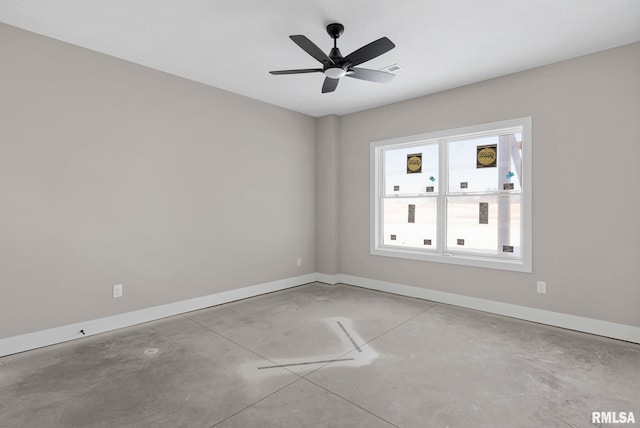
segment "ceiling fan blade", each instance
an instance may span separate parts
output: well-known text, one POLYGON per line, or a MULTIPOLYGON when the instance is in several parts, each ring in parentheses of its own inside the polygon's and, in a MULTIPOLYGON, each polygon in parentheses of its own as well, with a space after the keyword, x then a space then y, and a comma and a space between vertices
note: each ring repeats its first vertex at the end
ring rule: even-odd
POLYGON ((269 73, 273 75, 281 75, 294 74, 311 73, 316 72, 320 72, 324 71, 320 68, 316 68, 318 69, 300 69, 284 70, 270 71, 269 73))
POLYGON ((339 79, 334 79, 327 77, 326 77, 323 84, 322 89, 322 93, 334 92, 339 82, 339 79))
POLYGON ((349 62, 353 66, 361 64, 387 52, 395 47, 394 43, 390 41, 387 37, 383 37, 364 46, 348 55, 344 59, 345 62, 349 62))
POLYGON ((353 72, 347 73, 346 76, 358 79, 381 83, 387 83, 391 81, 395 76, 394 74, 386 72, 376 70, 361 68, 354 68, 353 72))
POLYGON ((333 64, 333 61, 316 45, 304 35, 291 35, 290 38, 293 41, 306 52, 320 62, 324 64, 333 64))

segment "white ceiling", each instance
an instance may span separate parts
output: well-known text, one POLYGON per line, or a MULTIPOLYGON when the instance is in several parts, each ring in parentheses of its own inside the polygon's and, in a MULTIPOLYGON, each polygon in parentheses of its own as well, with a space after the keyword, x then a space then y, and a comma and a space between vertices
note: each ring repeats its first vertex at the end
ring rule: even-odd
POLYGON ((491 78, 640 40, 640 0, 260 0, 0 0, 0 21, 27 30, 313 116, 341 115, 491 78), (287 37, 293 34, 304 34, 327 53, 333 44, 324 27, 331 22, 341 22, 346 28, 337 45, 344 55, 382 36, 388 36, 397 48, 360 66, 378 69, 397 63, 402 67, 390 84, 380 84, 343 77, 335 93, 321 94, 323 74, 272 76, 268 70, 319 67, 318 63, 287 37))

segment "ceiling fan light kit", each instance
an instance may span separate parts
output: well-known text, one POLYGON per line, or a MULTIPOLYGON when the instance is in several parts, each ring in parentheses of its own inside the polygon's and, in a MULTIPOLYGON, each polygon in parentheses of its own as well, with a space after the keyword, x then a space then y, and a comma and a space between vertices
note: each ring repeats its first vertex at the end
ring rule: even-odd
POLYGON ((347 72, 343 69, 339 67, 331 67, 326 69, 322 72, 329 78, 336 79, 338 79, 346 75, 347 72))
POLYGON ((322 72, 326 77, 322 87, 322 94, 335 91, 340 78, 345 76, 380 83, 388 83, 396 76, 392 73, 376 70, 356 67, 356 66, 379 56, 396 47, 387 37, 383 37, 370 43, 343 57, 337 46, 337 40, 344 31, 344 25, 337 23, 331 23, 326 28, 327 32, 334 41, 334 45, 328 56, 316 45, 304 35, 290 35, 291 40, 311 56, 322 64, 322 68, 284 70, 270 71, 272 75, 296 74, 322 72))

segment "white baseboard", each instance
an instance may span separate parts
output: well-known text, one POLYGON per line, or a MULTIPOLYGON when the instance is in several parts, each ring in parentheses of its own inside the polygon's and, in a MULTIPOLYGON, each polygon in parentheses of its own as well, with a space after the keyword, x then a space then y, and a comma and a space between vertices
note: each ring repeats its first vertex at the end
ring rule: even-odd
POLYGON ((314 273, 270 282, 200 297, 93 320, 6 338, 0 340, 0 357, 85 337, 164 318, 285 289, 317 281, 332 285, 339 283, 458 306, 597 335, 633 342, 640 343, 640 327, 626 325, 516 305, 399 284, 342 274, 333 275, 318 273, 314 273))
POLYGON ((313 273, 296 277, 279 280, 191 299, 107 317, 11 337, 0 339, 0 357, 102 333, 142 323, 156 320, 205 308, 264 294, 297 286, 316 281, 317 273, 313 273), (84 336, 80 330, 84 331, 84 336))
POLYGON ((334 285, 340 282, 340 275, 338 274, 330 274, 316 273, 316 281, 331 285, 334 285))
POLYGON ((636 343, 640 343, 640 327, 638 327, 550 311, 483 299, 399 284, 342 274, 338 275, 339 282, 364 288, 453 305, 553 326, 627 341, 636 343))

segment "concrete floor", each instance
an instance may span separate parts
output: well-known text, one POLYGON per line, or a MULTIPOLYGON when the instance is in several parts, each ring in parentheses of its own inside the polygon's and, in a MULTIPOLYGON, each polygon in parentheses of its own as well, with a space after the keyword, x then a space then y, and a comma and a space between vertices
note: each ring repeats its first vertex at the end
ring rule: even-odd
POLYGON ((39 427, 243 427, 591 427, 591 411, 633 412, 640 425, 640 345, 560 329, 429 302, 342 285, 332 286, 316 283, 109 333, 0 359, 0 427, 39 427))

